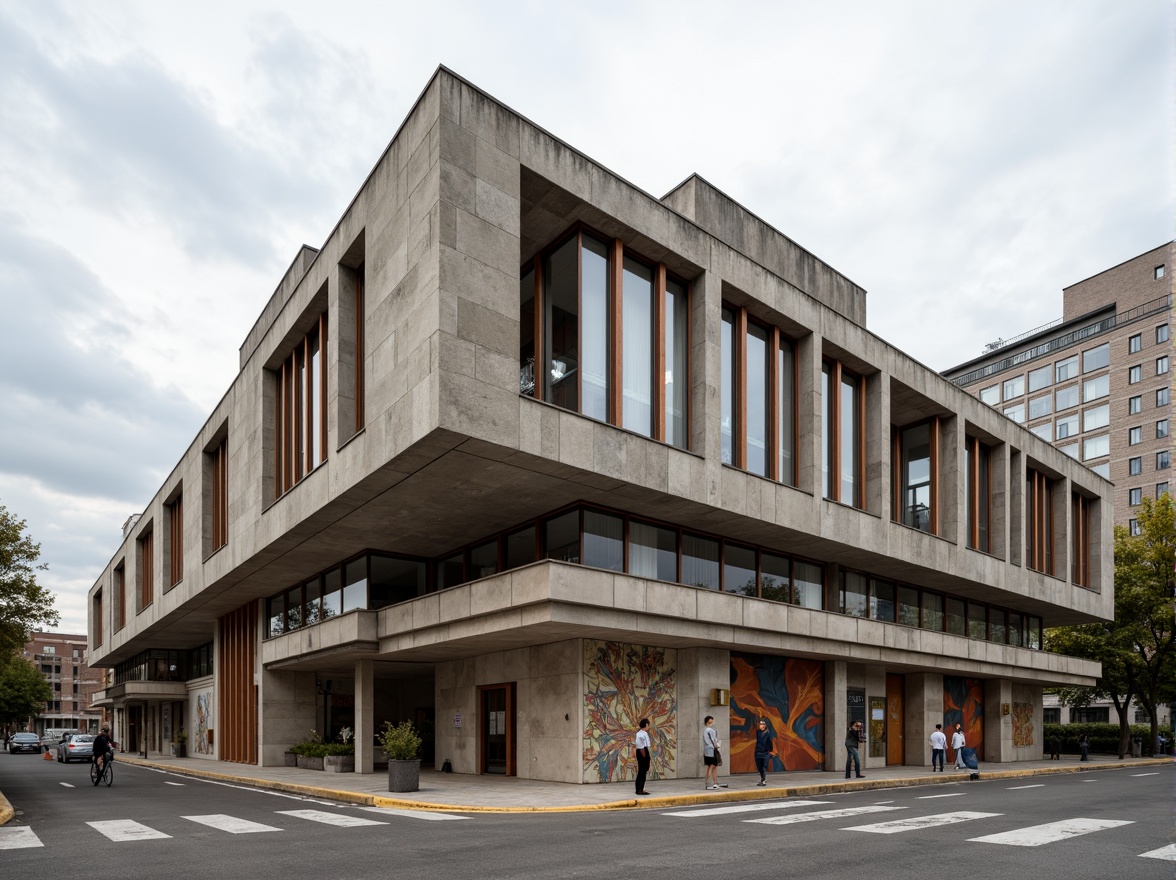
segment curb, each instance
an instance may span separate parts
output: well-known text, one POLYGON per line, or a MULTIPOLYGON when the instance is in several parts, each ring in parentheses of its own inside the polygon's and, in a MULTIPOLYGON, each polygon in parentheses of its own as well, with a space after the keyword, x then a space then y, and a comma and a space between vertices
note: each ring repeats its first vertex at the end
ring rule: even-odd
MULTIPOLYGON (((496 806, 441 804, 337 790, 323 787, 270 780, 158 763, 143 759, 119 757, 120 762, 185 776, 229 782, 259 789, 281 791, 355 804, 386 808, 441 812, 519 814, 594 812, 631 809, 656 809, 796 797, 808 797, 863 790, 875 790, 968 782, 965 773, 844 781, 804 785, 756 788, 752 790, 728 791, 658 797, 629 798, 605 803, 556 806, 496 806)), ((1129 764, 1091 764, 1087 765, 1013 770, 981 771, 982 779, 1012 779, 1165 766, 1175 763, 1171 758, 1154 758, 1129 764)), ((12 818, 12 810, 0 792, 0 825, 12 818)))

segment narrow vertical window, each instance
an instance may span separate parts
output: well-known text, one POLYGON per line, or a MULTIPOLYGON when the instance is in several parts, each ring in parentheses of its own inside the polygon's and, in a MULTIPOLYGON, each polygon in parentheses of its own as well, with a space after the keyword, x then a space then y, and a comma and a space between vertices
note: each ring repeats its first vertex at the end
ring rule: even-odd
POLYGON ((183 544, 183 495, 179 494, 167 507, 169 524, 169 552, 169 586, 174 586, 182 580, 184 563, 183 544))
POLYGON ((683 285, 671 279, 667 279, 665 294, 664 352, 665 362, 665 442, 680 448, 687 448, 688 394, 689 373, 688 368, 689 318, 686 290, 683 285))
POLYGON ((897 499, 900 506, 900 520, 904 525, 934 534, 938 533, 936 488, 938 421, 938 418, 905 428, 897 432, 898 452, 897 459, 899 492, 897 499))
POLYGON ((1076 493, 1072 497, 1072 523, 1071 572, 1072 582, 1077 586, 1090 587, 1090 500, 1076 493))
POLYGON ((778 475, 779 481, 789 485, 796 485, 796 385, 795 352, 791 342, 778 333, 777 368, 778 384, 777 397, 778 475))
POLYGON ((526 396, 542 398, 542 388, 536 389, 535 379, 536 373, 536 287, 535 283, 536 273, 533 266, 523 269, 520 280, 520 374, 519 387, 520 393, 526 396))
POLYGON ((355 414, 354 431, 359 432, 365 425, 365 394, 364 373, 365 349, 365 265, 361 265, 356 269, 355 286, 355 362, 354 366, 355 404, 355 414))
POLYGON ((622 285, 622 427, 647 436, 653 436, 653 363, 655 353, 652 349, 654 316, 653 311, 654 300, 653 271, 648 267, 626 256, 623 260, 622 285))
POLYGON ((735 322, 733 312, 729 309, 723 309, 721 323, 721 449, 723 464, 737 464, 734 457, 735 417, 736 410, 735 391, 735 322))
POLYGON ((327 422, 325 409, 326 383, 327 314, 320 314, 311 330, 297 344, 276 372, 274 465, 275 479, 275 497, 280 497, 326 460, 327 422))
POLYGON ((990 493, 990 448, 974 437, 966 437, 967 535, 968 546, 986 553, 991 551, 989 521, 990 493))
POLYGON ((609 357, 611 346, 610 331, 611 321, 608 249, 606 245, 584 235, 580 253, 582 336, 582 368, 581 389, 583 397, 582 413, 600 421, 609 421, 610 382, 609 357))
POLYGON ((153 604, 154 545, 153 538, 153 532, 149 531, 139 539, 139 611, 153 604))
POLYGON ((225 438, 209 453, 210 509, 210 538, 211 550, 215 551, 227 544, 228 512, 227 438, 225 438))
POLYGON ((768 437, 771 402, 769 395, 770 369, 769 354, 769 335, 767 330, 753 323, 748 323, 746 338, 746 405, 745 409, 747 430, 746 470, 761 476, 768 476, 769 460, 768 437))
POLYGON ((94 595, 92 602, 92 611, 93 629, 94 637, 93 644, 95 648, 99 647, 103 644, 104 636, 103 601, 103 595, 102 590, 97 590, 94 595))
POLYGON ((1031 468, 1027 470, 1026 513, 1026 552, 1028 568, 1048 574, 1053 575, 1053 556, 1052 552, 1053 530, 1052 482, 1043 474, 1031 468))
POLYGON ((116 633, 125 626, 126 614, 125 568, 121 564, 113 570, 114 606, 114 613, 113 628, 116 633))
POLYGON ((826 498, 857 507, 863 507, 863 487, 862 482, 863 464, 862 427, 864 419, 864 405, 863 384, 860 378, 843 368, 839 361, 825 361, 822 373, 822 389, 824 401, 823 440, 824 493, 826 498))

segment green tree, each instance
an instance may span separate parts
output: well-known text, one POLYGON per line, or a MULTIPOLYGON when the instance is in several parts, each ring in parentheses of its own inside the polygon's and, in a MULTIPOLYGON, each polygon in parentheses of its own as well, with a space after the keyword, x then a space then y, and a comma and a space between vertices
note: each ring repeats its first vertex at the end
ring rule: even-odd
POLYGON ((0 659, 0 725, 23 724, 28 718, 41 713, 46 702, 53 698, 52 688, 34 664, 20 656, 9 655, 0 659))
POLYGON ((31 632, 40 625, 50 628, 58 624, 59 616, 54 607, 54 599, 51 592, 37 583, 36 572, 47 568, 46 564, 38 564, 41 547, 25 534, 26 523, 13 515, 0 504, 0 661, 17 653, 28 642, 31 632))

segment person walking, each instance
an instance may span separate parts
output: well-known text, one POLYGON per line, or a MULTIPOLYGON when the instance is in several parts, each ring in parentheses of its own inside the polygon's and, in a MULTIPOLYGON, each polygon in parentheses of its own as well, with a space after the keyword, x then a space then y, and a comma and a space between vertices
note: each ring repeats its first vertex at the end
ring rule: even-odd
POLYGON ((942 730, 942 724, 936 724, 935 729, 931 734, 929 740, 932 750, 932 766, 933 772, 943 772, 944 768, 946 741, 946 737, 942 730))
POLYGON ((1061 741, 1058 736, 1055 735, 1049 738, 1048 744, 1050 753, 1049 758, 1051 760, 1060 760, 1061 741))
POLYGON ((861 772, 859 749, 861 744, 865 739, 861 721, 855 721, 848 729, 845 740, 845 746, 847 750, 847 756, 845 770, 845 778, 851 778, 851 765, 857 778, 864 778, 861 772))
POLYGON ((703 754, 705 769, 705 782, 704 787, 708 790, 716 790, 727 786, 718 784, 717 774, 721 759, 720 741, 713 726, 714 720, 713 716, 707 715, 704 720, 704 727, 702 733, 703 754))
POLYGON ((967 769, 962 756, 961 751, 966 745, 966 741, 965 736, 962 730, 962 724, 957 723, 952 735, 951 746, 954 753, 955 761, 955 769, 960 770, 967 769))
POLYGON ((651 794, 645 788, 646 780, 651 764, 651 742, 648 730, 650 723, 648 718, 642 718, 639 723, 639 729, 636 734, 635 741, 637 766, 636 795, 647 795, 651 794))
POLYGON ((756 768, 760 775, 758 786, 766 786, 766 775, 770 759, 775 753, 774 742, 765 719, 760 718, 757 726, 755 752, 754 753, 756 768))
POLYGON ((1079 736, 1078 745, 1081 757, 1080 756, 1080 761, 1089 761, 1089 740, 1087 734, 1083 734, 1079 736))

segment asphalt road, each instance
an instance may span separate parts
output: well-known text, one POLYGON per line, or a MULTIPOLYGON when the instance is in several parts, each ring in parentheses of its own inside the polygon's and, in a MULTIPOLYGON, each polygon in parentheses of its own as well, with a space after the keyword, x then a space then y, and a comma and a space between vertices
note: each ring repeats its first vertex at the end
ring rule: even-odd
POLYGON ((531 814, 443 814, 363 808, 200 780, 118 763, 112 788, 90 786, 87 764, 66 765, 0 752, 0 787, 18 812, 13 822, 0 829, 0 877, 236 878, 291 880, 298 878, 543 878, 739 880, 786 877, 891 880, 960 874, 971 880, 1009 880, 1013 878, 1172 880, 1176 875, 1172 766, 1095 773, 844 793, 801 801, 792 799, 664 810, 531 814))

